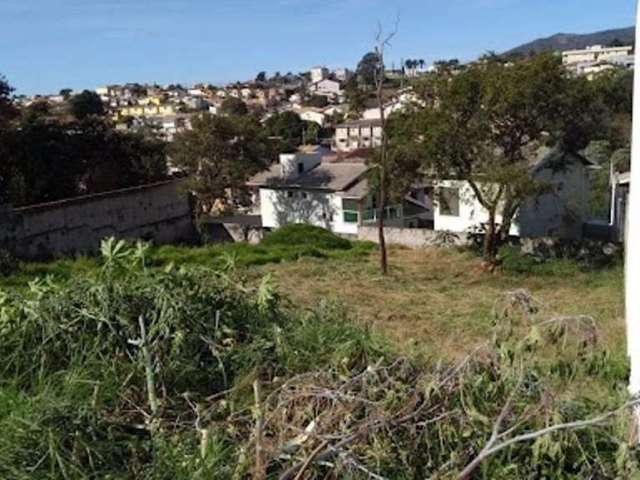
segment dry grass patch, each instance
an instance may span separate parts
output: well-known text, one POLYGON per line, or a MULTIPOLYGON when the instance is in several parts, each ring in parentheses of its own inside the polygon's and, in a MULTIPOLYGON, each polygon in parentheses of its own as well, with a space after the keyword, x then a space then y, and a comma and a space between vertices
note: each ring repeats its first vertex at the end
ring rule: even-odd
POLYGON ((282 291, 296 305, 310 307, 325 297, 337 298, 348 306, 359 320, 372 325, 401 345, 438 358, 458 358, 491 335, 494 303, 504 291, 525 289, 542 301, 550 316, 586 314, 595 318, 607 344, 623 347, 624 341, 622 269, 618 268, 603 271, 583 272, 578 269, 569 272, 542 276, 511 275, 503 272, 487 273, 480 268, 480 262, 469 253, 435 248, 415 250, 392 248, 390 255, 390 274, 387 278, 379 275, 376 254, 361 262, 347 262, 332 260, 302 259, 297 262, 263 266, 256 273, 271 273, 282 291))

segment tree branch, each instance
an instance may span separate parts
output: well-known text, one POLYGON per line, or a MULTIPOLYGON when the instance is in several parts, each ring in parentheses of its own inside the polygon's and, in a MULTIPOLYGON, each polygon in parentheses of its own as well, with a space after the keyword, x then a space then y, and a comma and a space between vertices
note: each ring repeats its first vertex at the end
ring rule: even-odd
POLYGON ((618 409, 611 411, 594 418, 585 420, 556 424, 540 430, 516 436, 497 444, 494 442, 502 436, 502 433, 495 436, 496 428, 502 420, 500 415, 494 427, 494 433, 487 444, 474 460, 468 464, 458 476, 458 480, 467 480, 476 468, 489 457, 494 454, 515 444, 530 441, 549 434, 560 431, 580 429, 603 424, 612 417, 629 408, 640 405, 640 399, 636 399, 626 403, 618 409))

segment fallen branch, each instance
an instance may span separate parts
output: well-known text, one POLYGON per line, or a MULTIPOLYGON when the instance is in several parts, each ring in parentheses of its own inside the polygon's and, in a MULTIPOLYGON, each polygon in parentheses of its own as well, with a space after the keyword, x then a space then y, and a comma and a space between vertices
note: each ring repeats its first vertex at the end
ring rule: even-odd
POLYGON ((476 468, 485 460, 492 455, 515 444, 530 441, 549 434, 559 431, 580 429, 603 424, 612 417, 629 408, 640 406, 640 398, 626 403, 618 409, 611 411, 594 418, 585 420, 564 423, 553 425, 537 431, 531 432, 513 437, 500 443, 495 443, 507 433, 496 434, 495 426, 500 429, 502 412, 495 424, 493 433, 488 443, 483 449, 464 469, 458 476, 458 480, 464 480, 468 479, 476 468))

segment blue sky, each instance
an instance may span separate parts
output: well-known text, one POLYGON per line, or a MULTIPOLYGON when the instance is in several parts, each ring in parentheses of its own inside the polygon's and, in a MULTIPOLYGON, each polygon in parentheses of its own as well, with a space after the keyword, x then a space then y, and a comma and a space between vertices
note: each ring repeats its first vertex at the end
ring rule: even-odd
POLYGON ((377 21, 392 27, 396 15, 400 17, 399 32, 388 55, 389 62, 403 58, 423 58, 428 61, 443 58, 473 59, 487 50, 502 51, 535 38, 561 32, 580 33, 632 25, 634 21, 635 0, 0 0, 0 71, 20 93, 52 93, 64 88, 92 88, 109 83, 139 82, 180 83, 208 82, 216 83, 253 78, 258 71, 303 71, 316 64, 353 67, 372 44, 377 21))

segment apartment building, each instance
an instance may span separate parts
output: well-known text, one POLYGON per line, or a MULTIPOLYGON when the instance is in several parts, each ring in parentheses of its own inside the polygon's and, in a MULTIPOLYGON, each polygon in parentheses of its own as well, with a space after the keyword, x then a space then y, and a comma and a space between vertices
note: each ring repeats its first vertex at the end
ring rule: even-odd
POLYGON ((618 58, 631 56, 633 51, 633 46, 611 47, 605 47, 601 45, 595 45, 579 50, 570 50, 562 53, 562 57, 564 65, 569 65, 592 62, 605 61, 613 61, 618 58))
POLYGON ((382 123, 380 119, 364 119, 344 123, 336 126, 336 131, 334 143, 334 150, 341 152, 345 152, 360 149, 366 149, 379 147, 382 142, 382 123))

